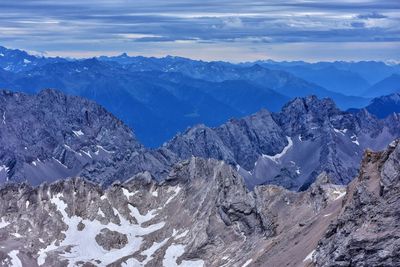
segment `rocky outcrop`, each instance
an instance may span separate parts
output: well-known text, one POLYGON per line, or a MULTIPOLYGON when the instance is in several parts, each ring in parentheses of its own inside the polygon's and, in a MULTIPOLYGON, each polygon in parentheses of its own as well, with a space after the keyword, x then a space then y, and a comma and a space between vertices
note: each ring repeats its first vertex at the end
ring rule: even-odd
POLYGON ((148 151, 137 141, 133 133, 129 128, 99 105, 80 97, 68 96, 54 90, 45 90, 36 95, 29 95, 4 91, 0 91, 0 183, 26 181, 32 184, 36 185, 46 181, 50 182, 62 178, 73 177, 78 175, 101 184, 107 185, 118 179, 126 179, 141 171, 149 170, 157 177, 167 174, 174 156, 166 151, 148 151))
POLYGON ((328 230, 317 248, 314 259, 317 266, 400 266, 400 233, 398 224, 400 212, 399 208, 400 200, 399 194, 400 186, 400 147, 399 142, 393 142, 386 151, 376 153, 369 151, 365 153, 359 176, 349 185, 348 192, 338 219, 330 225, 328 230))

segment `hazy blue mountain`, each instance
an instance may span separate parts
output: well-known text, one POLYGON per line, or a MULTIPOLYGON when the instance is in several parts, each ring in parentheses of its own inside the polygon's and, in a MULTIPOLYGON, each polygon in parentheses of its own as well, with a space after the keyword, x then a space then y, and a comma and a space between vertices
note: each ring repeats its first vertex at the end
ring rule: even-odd
POLYGON ((351 71, 338 69, 333 66, 328 66, 320 68, 313 67, 309 65, 304 64, 296 65, 289 65, 281 64, 274 62, 269 62, 265 63, 260 63, 261 65, 272 69, 283 70, 293 74, 301 78, 314 83, 336 93, 340 93, 344 95, 355 96, 361 96, 370 85, 365 79, 358 74, 351 71))
POLYGON ((396 93, 389 95, 380 97, 373 99, 369 105, 366 108, 369 112, 380 118, 385 118, 394 113, 400 113, 400 93, 396 93))
POLYGON ((191 78, 179 73, 169 73, 153 71, 133 72, 124 68, 119 64, 111 62, 102 62, 95 59, 88 60, 52 63, 19 73, 12 73, 5 71, 0 72, 0 87, 32 93, 37 92, 44 88, 56 88, 69 94, 82 96, 94 100, 106 108, 136 130, 138 138, 146 145, 153 147, 160 145, 178 132, 198 123, 205 123, 209 125, 218 125, 232 117, 243 116, 254 112, 264 107, 275 111, 280 109, 289 98, 279 94, 270 89, 257 87, 244 81, 212 82, 191 78), (2 79, 3 75, 7 79, 2 79))
MULTIPOLYGON (((369 101, 368 99, 355 97, 349 97, 341 92, 335 92, 328 90, 321 86, 283 70, 270 69, 257 63, 239 64, 233 64, 219 61, 213 62, 206 62, 202 61, 170 56, 162 58, 129 57, 125 54, 117 57, 100 57, 101 60, 121 63, 126 68, 132 71, 145 71, 154 70, 171 73, 172 72, 177 72, 193 78, 215 82, 219 82, 236 80, 241 80, 258 87, 272 89, 281 94, 290 98, 297 97, 303 97, 312 94, 321 97, 330 97, 334 99, 340 108, 346 109, 352 107, 360 107, 366 105, 369 101)), ((369 87, 368 83, 356 74, 346 71, 341 71, 337 70, 337 72, 351 76, 352 82, 352 87, 357 85, 356 89, 363 93, 369 87)), ((336 89, 345 83, 342 77, 333 77, 330 81, 338 80, 343 81, 335 86, 336 89)), ((330 77, 328 69, 325 75, 330 77)), ((329 81, 324 84, 331 84, 329 81)))
MULTIPOLYGON (((350 96, 328 90, 323 87, 285 71, 267 68, 257 64, 233 64, 225 62, 207 62, 179 57, 168 56, 163 58, 131 57, 125 54, 114 57, 101 57, 97 59, 75 60, 55 59, 32 56, 23 51, 2 49, 4 55, 0 60, 4 69, 0 68, 0 88, 4 88, 31 93, 37 92, 45 88, 55 88, 72 95, 82 96, 96 101, 121 119, 136 131, 138 138, 147 146, 156 147, 169 139, 178 132, 198 123, 203 123, 210 126, 216 126, 233 117, 243 117, 264 108, 277 112, 291 98, 312 95, 331 98, 343 109, 363 107, 369 103, 369 99, 365 98, 350 96), (28 64, 23 63, 25 58, 32 62, 28 64)), ((311 64, 300 63, 306 67, 311 64)))
POLYGON ((365 96, 374 97, 391 94, 393 93, 400 92, 400 74, 393 74, 378 82, 372 86, 365 92, 365 96))
POLYGON ((31 55, 24 51, 16 49, 10 49, 0 46, 0 68, 8 71, 17 72, 28 70, 35 68, 35 67, 45 65, 43 64, 58 62, 65 61, 67 60, 59 57, 55 58, 50 58, 41 56, 37 56, 31 55))
MULTIPOLYGON (((288 61, 278 62, 270 60, 264 61, 258 61, 254 63, 261 64, 265 64, 269 66, 278 66, 282 68, 291 68, 302 67, 309 70, 319 70, 332 67, 337 68, 335 69, 357 74, 370 84, 374 84, 390 75, 394 73, 400 74, 400 64, 387 64, 383 62, 373 61, 348 62, 344 61, 324 62, 308 63, 309 62, 300 61, 286 62, 288 61)), ((251 65, 255 64, 251 62, 244 65, 251 65)))

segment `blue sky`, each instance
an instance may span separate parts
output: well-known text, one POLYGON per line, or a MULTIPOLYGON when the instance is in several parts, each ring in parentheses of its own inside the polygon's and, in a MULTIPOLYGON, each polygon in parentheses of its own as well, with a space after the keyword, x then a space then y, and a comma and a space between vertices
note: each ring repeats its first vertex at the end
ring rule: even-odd
POLYGON ((261 59, 317 61, 322 60, 391 60, 400 61, 400 0, 343 0, 339 1, 287 0, 279 1, 241 0, 203 1, 187 0, 70 0, 66 1, 32 0, 0 0, 0 45, 45 53, 52 56, 89 57, 99 55, 114 55, 126 52, 131 55, 162 56, 169 54, 199 59, 214 60, 244 61, 261 59))

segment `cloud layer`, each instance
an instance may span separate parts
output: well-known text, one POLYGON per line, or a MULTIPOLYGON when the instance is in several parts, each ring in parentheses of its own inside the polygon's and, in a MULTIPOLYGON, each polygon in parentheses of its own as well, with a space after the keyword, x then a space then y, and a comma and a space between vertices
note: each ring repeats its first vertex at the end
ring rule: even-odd
POLYGON ((331 1, 293 0, 281 1, 277 0, 263 1, 222 0, 218 1, 172 0, 94 0, 82 1, 72 0, 60 2, 45 0, 3 0, 0 4, 0 44, 31 50, 46 51, 52 55, 87 56, 102 54, 114 54, 126 51, 132 54, 137 54, 161 56, 171 54, 207 59, 244 60, 257 58, 325 60, 333 56, 338 59, 390 59, 399 60, 400 34, 400 2, 396 0, 351 0, 331 1), (387 49, 377 54, 376 49, 387 49), (377 58, 371 58, 371 52, 377 58), (297 49, 294 53, 290 48, 297 49))

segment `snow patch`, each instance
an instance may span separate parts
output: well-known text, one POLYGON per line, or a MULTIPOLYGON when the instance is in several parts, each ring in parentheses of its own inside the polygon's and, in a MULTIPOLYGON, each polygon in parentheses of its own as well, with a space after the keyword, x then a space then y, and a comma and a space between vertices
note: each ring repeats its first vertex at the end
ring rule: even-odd
POLYGON ((54 157, 53 158, 54 160, 65 168, 69 168, 67 166, 62 163, 60 162, 62 161, 60 161, 54 157))
POLYGON ((23 236, 18 233, 12 233, 13 236, 17 238, 21 238, 23 236))
POLYGON ((97 145, 98 150, 94 153, 97 155, 98 155, 100 151, 100 149, 104 151, 105 152, 110 154, 115 153, 114 151, 110 151, 105 149, 105 148, 100 145, 97 145))
POLYGON ((339 134, 345 135, 348 130, 349 129, 344 129, 342 130, 334 128, 334 131, 337 133, 341 133, 339 134))
POLYGON ((250 259, 246 261, 242 266, 243 267, 247 267, 252 261, 252 259, 250 259))
POLYGON ((344 197, 346 195, 346 191, 343 192, 339 191, 334 191, 333 194, 338 196, 333 200, 337 200, 344 197))
POLYGON ((313 255, 314 257, 315 250, 314 250, 310 252, 303 261, 304 262, 308 261, 312 261, 313 259, 313 255))
POLYGON ((6 112, 4 110, 3 114, 2 119, 3 117, 2 123, 5 124, 6 124, 6 114, 5 116, 6 112))
POLYGON ((173 193, 168 199, 165 203, 164 206, 165 206, 171 202, 179 193, 181 191, 181 187, 179 186, 176 187, 168 188, 168 192, 171 192, 172 190, 173 193))
POLYGON ((165 252, 164 258, 163 261, 163 266, 174 267, 200 267, 204 266, 204 261, 202 260, 188 261, 183 260, 180 265, 176 263, 177 259, 184 254, 185 250, 185 246, 180 244, 172 244, 165 252))
POLYGON ((83 150, 80 150, 80 151, 89 157, 92 158, 91 153, 90 155, 90 151, 87 152, 83 150))
POLYGON ((130 197, 135 195, 137 192, 138 191, 131 192, 126 189, 127 188, 122 188, 123 193, 128 200, 129 202, 130 197))
POLYGON ((23 60, 24 64, 29 64, 32 62, 30 60, 26 59, 23 60))
POLYGON ((98 215, 99 215, 105 218, 106 217, 104 213, 99 206, 98 211, 98 215))
POLYGON ((146 258, 141 264, 141 265, 145 265, 153 259, 153 257, 154 253, 162 247, 168 242, 169 238, 167 238, 160 242, 153 242, 152 246, 149 248, 145 250, 140 254, 147 257, 146 258))
POLYGON ((9 225, 11 223, 6 222, 3 217, 0 222, 0 229, 5 227, 9 225))
POLYGON ((7 166, 3 165, 1 166, 0 167, 0 172, 2 171, 6 171, 4 172, 8 173, 9 169, 7 166))
MULTIPOLYGON (((96 220, 91 221, 87 219, 83 219, 75 215, 69 217, 65 210, 67 205, 61 198, 63 194, 59 193, 50 199, 51 203, 55 205, 63 218, 63 222, 68 226, 68 230, 64 231, 65 237, 56 247, 55 242, 39 251, 38 264, 40 265, 44 264, 48 253, 57 249, 60 249, 64 252, 58 256, 68 260, 68 267, 77 266, 79 261, 89 262, 96 265, 105 266, 112 263, 121 258, 131 255, 140 249, 143 240, 143 236, 147 235, 164 227, 165 221, 145 227, 132 223, 126 219, 114 208, 114 211, 120 219, 120 225, 112 223, 105 225, 96 220), (111 231, 116 231, 127 236, 128 242, 125 247, 108 251, 99 246, 94 238, 98 235, 103 228, 107 228, 111 231), (82 231, 77 231, 77 226, 81 221, 85 226, 82 231), (101 264, 97 263, 96 260, 100 260, 101 264), (70 247, 68 251, 64 249, 70 247)), ((140 264, 132 259, 128 261, 126 266, 136 266, 140 264), (134 265, 129 264, 133 262, 134 265)), ((141 216, 148 218, 148 215, 141 216)))
POLYGON ((147 213, 148 214, 142 215, 141 215, 138 209, 130 204, 129 203, 128 207, 131 212, 131 215, 135 218, 139 225, 140 225, 148 221, 149 221, 155 217, 156 215, 157 210, 152 210, 147 213))
POLYGON ((293 142, 291 138, 289 137, 287 137, 288 144, 287 146, 283 148, 282 152, 279 153, 273 156, 265 155, 263 153, 262 157, 264 158, 267 158, 277 163, 278 163, 278 160, 284 156, 293 145, 293 142))
POLYGON ((8 253, 8 254, 11 258, 11 266, 16 267, 21 267, 23 266, 21 261, 18 257, 17 254, 20 252, 17 250, 13 250, 8 253))
POLYGON ((351 138, 352 143, 354 143, 359 146, 360 144, 359 145, 358 139, 356 135, 352 135, 351 138))
POLYGON ((84 134, 81 130, 75 131, 73 129, 73 133, 78 137, 85 135, 84 134))
POLYGON ((134 258, 130 258, 125 261, 121 263, 121 267, 128 267, 141 266, 141 263, 135 259, 134 258))

